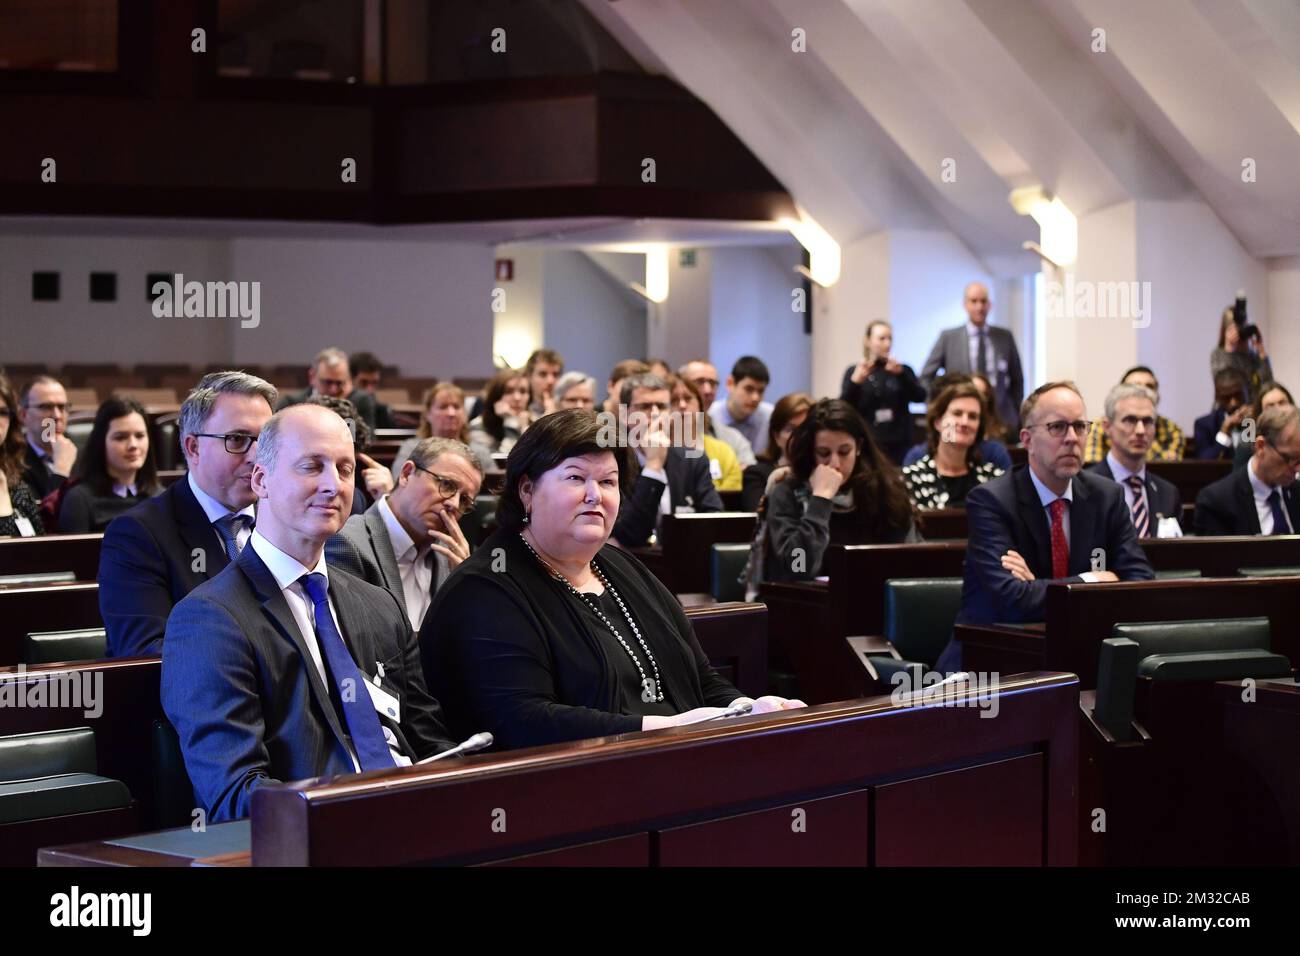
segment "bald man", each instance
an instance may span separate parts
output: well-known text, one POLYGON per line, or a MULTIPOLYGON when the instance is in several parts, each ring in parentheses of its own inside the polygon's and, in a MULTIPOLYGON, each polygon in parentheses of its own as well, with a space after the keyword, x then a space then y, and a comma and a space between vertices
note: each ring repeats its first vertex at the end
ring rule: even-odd
POLYGON ((1019 411, 1023 396, 1023 372, 1015 340, 1009 330, 989 326, 988 319, 992 305, 987 287, 979 282, 970 282, 963 292, 963 304, 968 320, 964 325, 942 331, 921 372, 921 383, 929 390, 938 374, 983 374, 993 387, 996 407, 1013 435, 1019 428, 1019 411))
POLYGON ((403 608, 390 592, 325 565, 325 541, 341 529, 351 510, 356 462, 351 433, 339 415, 320 405, 296 405, 276 413, 262 428, 250 480, 258 502, 256 528, 235 561, 178 603, 169 617, 163 644, 161 695, 165 712, 177 730, 195 795, 213 823, 248 816, 256 789, 269 783, 403 766, 451 748, 437 702, 426 691, 416 638, 403 608))

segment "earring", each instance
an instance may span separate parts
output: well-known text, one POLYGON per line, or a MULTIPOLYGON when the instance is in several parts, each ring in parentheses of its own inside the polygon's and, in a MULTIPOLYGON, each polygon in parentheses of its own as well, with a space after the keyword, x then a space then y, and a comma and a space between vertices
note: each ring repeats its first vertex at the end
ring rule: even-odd
POLYGON ((530 522, 531 516, 531 511, 526 512, 523 518, 523 523, 527 526, 530 522))

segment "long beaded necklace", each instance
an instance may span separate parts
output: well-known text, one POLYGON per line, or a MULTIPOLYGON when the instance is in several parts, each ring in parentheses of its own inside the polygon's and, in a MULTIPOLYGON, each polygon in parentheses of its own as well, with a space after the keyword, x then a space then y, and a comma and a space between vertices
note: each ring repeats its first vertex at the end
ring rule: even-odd
POLYGON ((584 605, 593 610, 618 641, 635 665, 641 678, 642 701, 646 703, 665 701, 657 662, 618 592, 593 559, 592 567, 601 582, 614 598, 638 643, 645 654, 653 673, 653 678, 648 677, 639 659, 620 632, 603 612, 595 601, 588 602, 573 585, 538 554, 521 531, 519 536, 528 550, 556 580, 564 584, 584 605))

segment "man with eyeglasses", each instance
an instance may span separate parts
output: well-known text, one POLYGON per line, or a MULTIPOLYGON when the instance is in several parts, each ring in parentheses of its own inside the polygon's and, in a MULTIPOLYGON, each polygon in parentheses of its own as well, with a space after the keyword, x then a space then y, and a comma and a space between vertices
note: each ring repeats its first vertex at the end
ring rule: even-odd
POLYGON ((1295 482, 1300 466, 1300 410, 1292 405, 1279 405, 1264 410, 1255 423, 1254 452, 1246 466, 1203 488, 1197 497, 1194 522, 1197 535, 1279 535, 1300 533, 1300 496, 1296 493, 1295 482))
POLYGON ((18 412, 27 443, 26 456, 26 469, 22 476, 41 498, 56 490, 71 473, 77 454, 76 445, 65 434, 68 421, 69 403, 64 386, 55 378, 42 375, 35 378, 24 387, 20 393, 18 412))
MULTIPOLYGON (((1169 419, 1156 413, 1154 432, 1147 446, 1146 456, 1148 461, 1181 461, 1186 451, 1186 438, 1181 428, 1169 419)), ((1084 458, 1086 464, 1091 465, 1105 460, 1110 447, 1110 438, 1102 420, 1095 420, 1085 445, 1084 458)), ((1146 386, 1153 394, 1157 408, 1159 404, 1159 384, 1154 372, 1147 366, 1134 366, 1124 373, 1119 384, 1146 386)))
MULTIPOLYGON (((1026 623, 1044 621, 1047 584, 1154 579, 1154 573, 1141 548, 1125 497, 1117 483, 1083 471, 1083 445, 1090 428, 1082 395, 1072 382, 1049 382, 1028 395, 1020 408, 1020 438, 1027 450, 1027 463, 971 491, 967 499, 968 539, 961 607, 956 624, 1026 623)), ((942 673, 961 668, 961 646, 952 640, 935 666, 942 673)))
POLYGON ((113 520, 105 531, 98 574, 100 608, 107 632, 108 652, 111 658, 160 654, 167 620, 173 606, 199 585, 224 569, 242 550, 254 530, 255 517, 251 475, 256 455, 256 440, 278 397, 275 387, 262 379, 239 370, 207 374, 184 400, 177 425, 188 470, 186 478, 113 520))
POLYGON ((306 402, 315 397, 325 397, 345 399, 351 402, 360 416, 372 431, 377 427, 382 427, 376 399, 372 393, 361 388, 354 387, 351 362, 347 353, 338 347, 328 347, 318 352, 308 370, 309 388, 298 392, 287 393, 280 399, 277 410, 306 402))
POLYGON ((419 441, 400 471, 396 487, 360 515, 352 515, 341 530, 325 542, 326 562, 390 592, 407 613, 412 631, 418 631, 435 593, 471 551, 458 520, 471 513, 483 479, 482 468, 468 446, 454 439, 434 437, 419 441))
POLYGON ((1088 467, 1089 471, 1119 483, 1139 537, 1181 537, 1182 495, 1173 483, 1148 471, 1146 465, 1158 428, 1155 393, 1145 386, 1134 384, 1120 384, 1111 389, 1105 400, 1105 414, 1102 425, 1107 435, 1108 452, 1102 461, 1088 467))

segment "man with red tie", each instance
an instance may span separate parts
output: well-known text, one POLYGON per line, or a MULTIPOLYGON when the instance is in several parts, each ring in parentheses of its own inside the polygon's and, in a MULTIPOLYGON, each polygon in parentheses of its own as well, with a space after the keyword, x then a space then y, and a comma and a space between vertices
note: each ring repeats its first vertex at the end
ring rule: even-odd
MULTIPOLYGON (((1026 398, 1021 408, 1021 439, 1028 451, 1028 462, 972 491, 967 499, 968 539, 961 609, 955 621, 960 624, 1024 623, 1044 620, 1047 584, 1154 579, 1154 573, 1139 544, 1131 513, 1119 483, 1082 471, 1084 443, 1091 427, 1080 392, 1072 382, 1051 382, 1040 387, 1026 398)), ((944 672, 960 668, 960 645, 951 641, 935 668, 944 672)))

